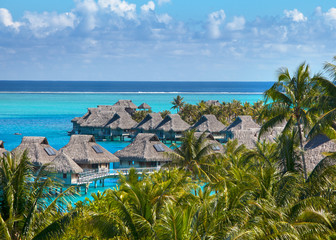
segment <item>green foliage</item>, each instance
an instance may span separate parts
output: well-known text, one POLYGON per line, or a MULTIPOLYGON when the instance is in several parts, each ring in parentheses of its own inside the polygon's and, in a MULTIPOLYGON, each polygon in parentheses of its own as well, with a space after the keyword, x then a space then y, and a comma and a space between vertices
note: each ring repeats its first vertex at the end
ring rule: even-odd
POLYGON ((46 166, 42 166, 36 174, 27 156, 26 150, 22 155, 13 157, 12 154, 8 154, 0 159, 0 239, 52 239, 56 236, 62 236, 70 223, 76 216, 76 211, 66 211, 67 202, 65 197, 73 195, 73 188, 68 189, 54 198, 50 193, 60 189, 61 185, 51 177, 47 175, 45 170, 46 166))
POLYGON ((134 120, 139 123, 140 122, 146 117, 146 115, 152 112, 151 110, 140 110, 142 111, 137 111, 133 113, 132 118, 134 120))
POLYGON ((165 111, 160 112, 162 118, 164 119, 167 115, 171 114, 171 112, 167 110, 163 110, 165 111))

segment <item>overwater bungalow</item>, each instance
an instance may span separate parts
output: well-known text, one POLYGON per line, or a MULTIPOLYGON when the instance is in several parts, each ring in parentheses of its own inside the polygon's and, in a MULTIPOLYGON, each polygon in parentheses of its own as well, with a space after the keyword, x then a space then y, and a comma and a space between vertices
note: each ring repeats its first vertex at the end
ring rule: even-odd
POLYGON ((102 111, 98 109, 90 109, 91 114, 89 115, 85 121, 80 124, 80 133, 83 134, 89 135, 93 135, 97 137, 102 137, 108 135, 108 131, 104 128, 108 122, 112 119, 115 113, 114 111, 102 111))
POLYGON ((228 127, 223 130, 224 136, 224 141, 226 142, 230 139, 237 139, 239 145, 243 144, 248 148, 252 148, 255 146, 255 142, 258 141, 258 136, 260 128, 258 124, 254 122, 251 116, 245 115, 241 115, 236 118, 234 122, 229 125, 228 127))
POLYGON ((138 133, 153 133, 155 129, 158 125, 163 120, 160 113, 150 113, 146 115, 146 116, 141 122, 135 125, 134 130, 138 133))
POLYGON ((133 120, 131 116, 127 113, 123 112, 118 112, 120 113, 115 113, 111 119, 107 122, 105 126, 104 125, 105 136, 110 136, 108 137, 112 140, 116 137, 120 137, 120 140, 124 140, 125 137, 130 137, 132 130, 137 123, 137 122, 133 120))
POLYGON ((336 152, 336 144, 334 140, 330 140, 326 135, 320 134, 314 137, 304 145, 305 159, 307 170, 307 172, 311 172, 320 161, 325 157, 323 154, 325 152, 336 152))
POLYGON ((137 107, 139 108, 137 109, 146 110, 151 110, 151 108, 147 103, 143 103, 137 107))
POLYGON ((4 153, 8 152, 7 151, 4 147, 4 143, 1 139, 0 142, 0 157, 2 157, 4 153))
POLYGON ((133 167, 159 167, 171 161, 166 154, 174 151, 158 140, 160 139, 154 134, 148 133, 139 133, 135 138, 133 142, 125 148, 121 150, 116 152, 115 154, 120 160, 120 167, 124 168, 133 167))
POLYGON ((176 114, 168 114, 158 125, 155 129, 155 133, 159 136, 159 138, 164 140, 175 141, 181 138, 182 137, 182 133, 190 128, 190 125, 181 119, 180 115, 176 114))
POLYGON ((224 124, 217 120, 216 116, 214 115, 208 114, 210 115, 203 115, 192 127, 191 125, 191 129, 195 129, 198 132, 207 132, 211 133, 213 137, 219 140, 223 138, 223 134, 222 131, 224 130, 225 126, 224 124))
POLYGON ((56 174, 56 177, 63 180, 64 184, 69 185, 74 184, 78 182, 79 174, 83 172, 83 169, 74 161, 68 155, 63 152, 60 152, 50 164, 47 168, 47 170, 52 172, 56 174))
POLYGON ((84 170, 84 171, 89 170, 96 170, 105 169, 105 170, 110 168, 110 163, 115 162, 119 162, 118 158, 104 148, 96 143, 94 136, 90 135, 72 135, 68 144, 59 150, 64 153, 68 156, 84 170))
POLYGON ((58 151, 49 145, 47 138, 43 137, 30 137, 26 136, 28 137, 23 137, 20 145, 13 150, 14 155, 21 155, 26 149, 28 152, 28 156, 33 165, 37 167, 41 166, 44 164, 50 163, 55 158, 58 153, 58 151))
POLYGON ((118 102, 117 102, 112 106, 117 106, 117 107, 119 106, 124 108, 128 113, 132 115, 136 110, 138 107, 131 101, 133 100, 118 100, 118 102))
POLYGON ((205 104, 209 106, 221 106, 221 103, 217 100, 207 100, 209 101, 205 101, 205 104))

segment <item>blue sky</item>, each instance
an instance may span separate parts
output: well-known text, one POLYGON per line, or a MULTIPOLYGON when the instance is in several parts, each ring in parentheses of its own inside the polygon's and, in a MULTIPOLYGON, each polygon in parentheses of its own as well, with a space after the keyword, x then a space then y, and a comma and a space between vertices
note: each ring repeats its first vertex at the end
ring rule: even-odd
POLYGON ((293 71, 297 65, 306 60, 310 64, 313 72, 321 71, 324 61, 331 61, 336 52, 336 1, 300 1, 296 0, 268 1, 264 0, 254 1, 247 0, 243 1, 213 0, 204 1, 180 0, 127 1, 121 0, 2 0, 0 4, 0 79, 5 80, 112 80, 125 81, 129 80, 170 81, 275 81, 277 68, 285 66, 293 71))

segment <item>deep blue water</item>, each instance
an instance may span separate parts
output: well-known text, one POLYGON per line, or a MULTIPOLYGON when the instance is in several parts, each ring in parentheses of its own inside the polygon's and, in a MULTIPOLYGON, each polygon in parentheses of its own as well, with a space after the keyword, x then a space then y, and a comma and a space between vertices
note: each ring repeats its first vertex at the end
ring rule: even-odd
POLYGON ((223 92, 227 93, 248 92, 262 92, 269 88, 272 84, 272 82, 142 82, 136 81, 128 82, 88 81, 0 81, 0 92, 94 92, 98 93, 105 92, 110 92, 125 93, 130 92, 134 93, 145 92, 150 92, 154 93, 161 92, 191 92, 189 93, 202 92, 216 93, 223 92))

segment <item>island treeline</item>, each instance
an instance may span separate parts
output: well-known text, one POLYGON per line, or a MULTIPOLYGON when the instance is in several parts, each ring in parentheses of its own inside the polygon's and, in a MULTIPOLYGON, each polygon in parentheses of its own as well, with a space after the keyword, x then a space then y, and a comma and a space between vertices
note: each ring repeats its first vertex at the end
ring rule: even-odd
MULTIPOLYGON (((311 171, 307 171, 303 143, 321 134, 329 139, 335 139, 336 89, 336 66, 332 63, 325 64, 329 79, 321 74, 311 75, 308 65, 304 63, 299 66, 292 76, 286 68, 279 69, 277 82, 265 93, 265 102, 252 114, 262 125, 260 135, 280 123, 285 125, 282 132, 273 142, 256 141, 254 148, 249 149, 242 145, 238 145, 237 140, 227 142, 224 146, 224 153, 214 152, 212 143, 207 140, 205 133, 197 135, 192 131, 184 132, 181 145, 167 155, 172 161, 153 174, 147 175, 138 175, 134 169, 128 176, 120 176, 118 187, 101 193, 93 194, 93 200, 87 199, 65 207, 65 197, 73 192, 72 187, 52 201, 46 201, 49 196, 49 189, 55 187, 52 176, 43 175, 43 166, 38 175, 33 174, 26 154, 15 156, 8 154, 1 159, 0 178, 0 233, 1 239, 244 239, 336 239, 336 152, 324 152, 325 157, 311 171)), ((193 111, 186 113, 188 108, 201 109, 201 102, 197 107, 182 104, 176 108, 186 121, 194 122, 193 111)), ((234 117, 236 109, 223 117, 215 115, 222 121, 227 121, 234 117)), ((181 103, 183 99, 174 99, 181 103)), ((218 114, 218 109, 212 113, 218 114)))

